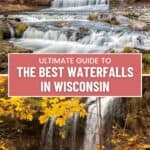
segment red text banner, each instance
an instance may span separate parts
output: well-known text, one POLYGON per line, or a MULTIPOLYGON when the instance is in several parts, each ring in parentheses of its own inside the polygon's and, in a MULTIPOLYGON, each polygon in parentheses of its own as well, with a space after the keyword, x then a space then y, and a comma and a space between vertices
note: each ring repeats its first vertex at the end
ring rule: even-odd
POLYGON ((141 91, 142 87, 141 82, 141 54, 9 54, 9 91, 8 89, 9 96, 31 96, 35 97, 48 96, 52 97, 57 96, 87 97, 88 96, 113 96, 128 97, 141 96, 141 91))

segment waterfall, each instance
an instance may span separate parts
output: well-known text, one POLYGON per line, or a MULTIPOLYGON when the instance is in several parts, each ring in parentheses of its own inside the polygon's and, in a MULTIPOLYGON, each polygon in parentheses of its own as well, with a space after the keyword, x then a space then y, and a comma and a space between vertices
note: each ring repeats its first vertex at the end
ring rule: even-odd
POLYGON ((150 45, 148 41, 150 41, 150 32, 146 33, 134 32, 135 31, 128 33, 130 32, 121 32, 117 33, 113 31, 108 31, 110 32, 104 31, 100 32, 97 32, 99 33, 94 32, 80 40, 79 42, 83 44, 93 44, 105 48, 103 49, 108 49, 110 48, 118 50, 124 49, 122 48, 126 47, 141 48, 147 50, 149 50, 149 47, 150 45))
POLYGON ((15 32, 13 27, 12 27, 8 22, 7 25, 10 31, 11 38, 15 37, 15 32))
POLYGON ((73 122, 72 135, 71 146, 71 150, 77 150, 75 149, 76 147, 76 141, 77 135, 76 137, 77 133, 77 125, 79 117, 79 116, 76 112, 74 115, 73 122))
MULTIPOLYGON (((111 48, 117 50, 115 51, 120 51, 125 47, 141 48, 142 49, 149 50, 150 42, 150 32, 144 32, 142 33, 134 31, 129 33, 129 32, 124 31, 120 32, 110 31, 103 31, 97 32, 93 31, 89 31, 87 36, 80 37, 81 34, 82 36, 82 31, 75 29, 77 30, 55 30, 51 29, 44 31, 39 30, 33 27, 30 27, 24 32, 23 37, 25 43, 25 40, 30 40, 32 43, 31 47, 35 46, 34 45, 34 40, 38 39, 41 40, 41 43, 45 42, 43 40, 47 41, 50 40, 49 42, 50 43, 50 41, 57 41, 57 46, 55 43, 55 47, 56 51, 59 51, 59 45, 61 45, 61 49, 63 48, 62 45, 65 45, 65 49, 69 51, 70 53, 74 47, 75 49, 77 45, 75 46, 74 44, 80 44, 81 48, 90 45, 93 47, 93 52, 96 46, 97 47, 95 52, 101 52, 101 49, 106 50, 110 49, 111 48), (71 47, 68 45, 72 45, 71 47)), ((40 52, 50 52, 50 49, 53 49, 48 47, 46 42, 44 46, 47 46, 46 50, 42 48, 42 44, 40 45, 41 49, 40 52)), ((76 50, 72 52, 81 52, 79 51, 81 50, 77 49, 76 50)), ((29 48, 26 46, 30 43, 27 43, 27 45, 25 45, 25 48, 29 48)), ((53 44, 49 44, 52 47, 53 44)), ((88 50, 90 48, 87 48, 87 52, 88 50)), ((22 42, 21 45, 24 45, 22 42)))
POLYGON ((39 39, 51 40, 60 41, 67 41, 67 37, 66 34, 60 31, 54 30, 49 30, 44 33, 43 31, 40 31, 34 28, 29 27, 24 33, 23 36, 23 38, 39 39))
MULTIPOLYGON (((96 149, 96 145, 99 144, 99 135, 100 125, 99 114, 98 99, 95 97, 89 97, 86 102, 85 105, 88 109, 88 113, 84 129, 81 130, 85 130, 85 135, 83 141, 83 146, 82 144, 83 150, 94 150, 96 149)), ((53 132, 56 129, 54 123, 55 125, 55 120, 54 118, 50 118, 46 123, 43 128, 42 134, 42 138, 40 146, 40 150, 53 150, 55 149, 55 145, 53 145, 53 141, 55 141, 55 138, 54 133, 58 133, 58 131, 53 132)), ((66 137, 65 142, 66 140, 69 142, 66 142, 70 150, 77 150, 77 148, 81 148, 82 147, 78 147, 77 138, 78 140, 79 136, 78 130, 80 126, 78 126, 79 122, 79 114, 75 113, 65 126, 70 126, 69 130, 67 130, 65 131, 67 132, 69 131, 70 135, 66 137)), ((101 98, 101 112, 103 123, 102 121, 103 126, 105 122, 105 117, 107 114, 108 112, 111 116, 112 110, 112 106, 113 108, 114 100, 117 98, 107 97, 103 97, 105 98, 101 98), (110 110, 108 109, 111 108, 110 110)), ((64 147, 63 145, 62 149, 65 150, 65 146, 64 147)), ((57 138, 61 138, 57 136, 57 138)), ((59 142, 61 141, 57 139, 59 142)), ((64 145, 66 145, 65 144, 63 140, 64 145)))
MULTIPOLYGON (((98 136, 99 130, 99 125, 100 127, 99 120, 99 116, 98 112, 99 112, 97 104, 97 101, 95 97, 94 99, 94 103, 92 100, 92 105, 91 103, 88 107, 88 116, 87 116, 85 132, 84 143, 83 148, 84 146, 84 150, 95 150, 96 148, 96 146, 99 142, 99 134, 98 136)), ((110 111, 106 108, 112 104, 113 104, 113 102, 115 98, 107 97, 105 97, 101 99, 101 113, 103 121, 104 121, 104 118, 107 112, 108 111, 110 111)), ((91 98, 89 98, 89 101, 91 101, 91 98)))
POLYGON ((54 30, 49 30, 46 32, 41 31, 36 29, 36 28, 29 27, 24 33, 23 36, 23 38, 34 39, 43 39, 48 40, 63 41, 67 41, 67 34, 64 33, 60 31, 54 30))
POLYGON ((102 4, 107 5, 109 4, 109 0, 54 0, 52 7, 57 8, 72 7, 76 7, 90 5, 98 5, 102 4))
POLYGON ((40 146, 40 150, 52 150, 53 148, 52 149, 53 140, 53 136, 54 128, 55 118, 52 118, 48 119, 48 120, 44 126, 42 133, 42 137, 40 146))

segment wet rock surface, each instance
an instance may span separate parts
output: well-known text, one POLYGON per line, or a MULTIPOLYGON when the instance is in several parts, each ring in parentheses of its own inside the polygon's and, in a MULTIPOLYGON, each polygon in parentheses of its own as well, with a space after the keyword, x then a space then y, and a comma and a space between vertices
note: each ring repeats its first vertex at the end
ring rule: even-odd
MULTIPOLYGON (((150 19, 148 18, 148 14, 143 14, 145 13, 141 14, 140 12, 135 13, 137 12, 115 11, 117 12, 107 13, 93 13, 89 14, 88 19, 93 21, 104 22, 108 23, 112 25, 125 25, 131 28, 132 30, 137 31, 149 31, 150 29, 149 21, 150 19)), ((149 14, 150 16, 150 13, 149 14)))
POLYGON ((8 68, 8 56, 7 58, 8 53, 32 53, 32 51, 30 50, 25 49, 16 47, 11 43, 8 42, 3 40, 0 40, 0 46, 1 44, 0 51, 0 73, 3 74, 7 74, 8 68))
POLYGON ((17 37, 16 38, 22 37, 22 35, 27 28, 28 27, 24 22, 23 24, 19 18, 11 19, 13 18, 7 18, 7 16, 4 16, 0 21, 0 39, 9 39, 13 37, 17 37))
POLYGON ((79 29, 76 35, 76 40, 77 40, 81 39, 90 34, 89 31, 89 29, 82 27, 80 28, 79 29))
POLYGON ((146 23, 140 21, 132 20, 131 20, 129 25, 131 28, 131 29, 139 31, 146 31, 150 30, 150 25, 149 25, 146 23))

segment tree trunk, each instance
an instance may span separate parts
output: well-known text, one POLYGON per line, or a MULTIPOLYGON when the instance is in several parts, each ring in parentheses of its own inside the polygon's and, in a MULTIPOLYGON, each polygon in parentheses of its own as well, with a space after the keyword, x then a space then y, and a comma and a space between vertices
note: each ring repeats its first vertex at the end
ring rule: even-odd
POLYGON ((102 136, 103 127, 102 126, 102 120, 101 107, 101 97, 98 97, 97 99, 97 103, 98 115, 99 119, 98 117, 99 127, 99 150, 102 150, 103 149, 102 136))

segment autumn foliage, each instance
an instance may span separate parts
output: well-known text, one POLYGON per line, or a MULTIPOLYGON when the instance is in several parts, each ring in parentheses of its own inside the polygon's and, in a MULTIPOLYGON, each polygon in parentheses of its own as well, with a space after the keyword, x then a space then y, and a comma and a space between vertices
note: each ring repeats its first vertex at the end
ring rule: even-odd
POLYGON ((86 115, 86 111, 84 107, 84 104, 81 103, 80 98, 67 98, 63 97, 55 98, 46 97, 42 98, 31 98, 11 97, 7 97, 7 78, 5 77, 0 77, 0 118, 6 117, 10 117, 19 120, 31 121, 34 119, 38 119, 41 124, 44 124, 47 120, 50 117, 54 117, 56 121, 56 125, 60 126, 60 127, 65 125, 66 121, 70 118, 71 118, 74 113, 79 113, 80 117, 85 117, 86 115))

